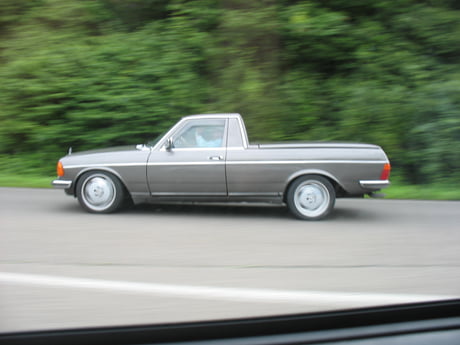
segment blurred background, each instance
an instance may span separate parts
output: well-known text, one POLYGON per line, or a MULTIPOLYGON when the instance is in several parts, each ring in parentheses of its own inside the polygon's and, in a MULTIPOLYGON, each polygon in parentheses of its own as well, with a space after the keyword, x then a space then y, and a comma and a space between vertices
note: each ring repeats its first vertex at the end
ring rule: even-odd
POLYGON ((393 166, 393 180, 401 185, 435 185, 433 198, 460 198, 451 186, 460 181, 460 2, 453 0, 416 1, 412 0, 326 0, 322 1, 156 0, 0 0, 0 185, 49 185, 57 159, 65 154, 70 145, 76 151, 87 149, 145 142, 164 131, 184 115, 214 112, 240 112, 245 119, 251 141, 324 140, 366 142, 381 145, 388 154, 393 166))

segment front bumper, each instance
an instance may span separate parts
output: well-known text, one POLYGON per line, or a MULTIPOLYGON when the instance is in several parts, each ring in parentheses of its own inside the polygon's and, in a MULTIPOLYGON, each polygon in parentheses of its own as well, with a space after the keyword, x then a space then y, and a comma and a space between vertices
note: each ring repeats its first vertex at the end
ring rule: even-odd
POLYGON ((72 181, 70 180, 63 180, 57 179, 52 181, 52 185, 54 188, 63 189, 69 189, 72 185, 72 181))
POLYGON ((362 187, 366 189, 373 190, 377 190, 388 187, 390 185, 390 181, 388 180, 360 180, 359 182, 361 186, 362 187))

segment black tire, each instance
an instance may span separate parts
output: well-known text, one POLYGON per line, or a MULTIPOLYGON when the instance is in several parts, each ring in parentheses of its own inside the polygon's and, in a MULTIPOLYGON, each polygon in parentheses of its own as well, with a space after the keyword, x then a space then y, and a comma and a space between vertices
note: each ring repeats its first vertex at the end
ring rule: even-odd
POLYGON ((123 204, 125 197, 125 190, 118 178, 109 173, 105 172, 96 171, 94 172, 88 172, 82 175, 77 182, 76 191, 77 197, 80 204, 85 210, 91 213, 111 213, 117 211, 123 204))
POLYGON ((331 212, 334 206, 336 197, 334 188, 330 181, 326 178, 318 175, 307 175, 298 178, 291 184, 287 192, 286 200, 289 210, 298 218, 305 220, 319 220, 328 216, 331 212))

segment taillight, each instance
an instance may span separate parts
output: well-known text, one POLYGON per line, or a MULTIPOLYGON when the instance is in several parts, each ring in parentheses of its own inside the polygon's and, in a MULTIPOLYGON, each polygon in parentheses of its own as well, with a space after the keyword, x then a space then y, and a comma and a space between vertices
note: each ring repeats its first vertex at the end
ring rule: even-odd
POLYGON ((56 171, 57 171, 57 175, 60 177, 64 176, 64 169, 63 165, 61 161, 60 160, 57 164, 56 171))
POLYGON ((385 163, 380 178, 380 180, 388 180, 390 175, 391 167, 390 163, 385 163))

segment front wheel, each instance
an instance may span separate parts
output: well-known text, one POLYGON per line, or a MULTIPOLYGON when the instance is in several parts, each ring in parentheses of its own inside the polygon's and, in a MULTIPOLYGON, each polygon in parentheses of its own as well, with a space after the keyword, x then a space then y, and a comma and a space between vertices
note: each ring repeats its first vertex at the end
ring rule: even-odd
POLYGON ((116 177, 111 174, 103 172, 87 172, 78 181, 76 189, 77 197, 81 206, 90 213, 110 213, 115 211, 121 207, 124 199, 124 189, 120 181, 116 177))
POLYGON ((319 220, 329 215, 333 208, 335 203, 335 192, 334 188, 329 180, 321 176, 313 175, 300 177, 292 183, 287 192, 287 197, 286 199, 289 210, 298 218, 308 220, 319 220))

